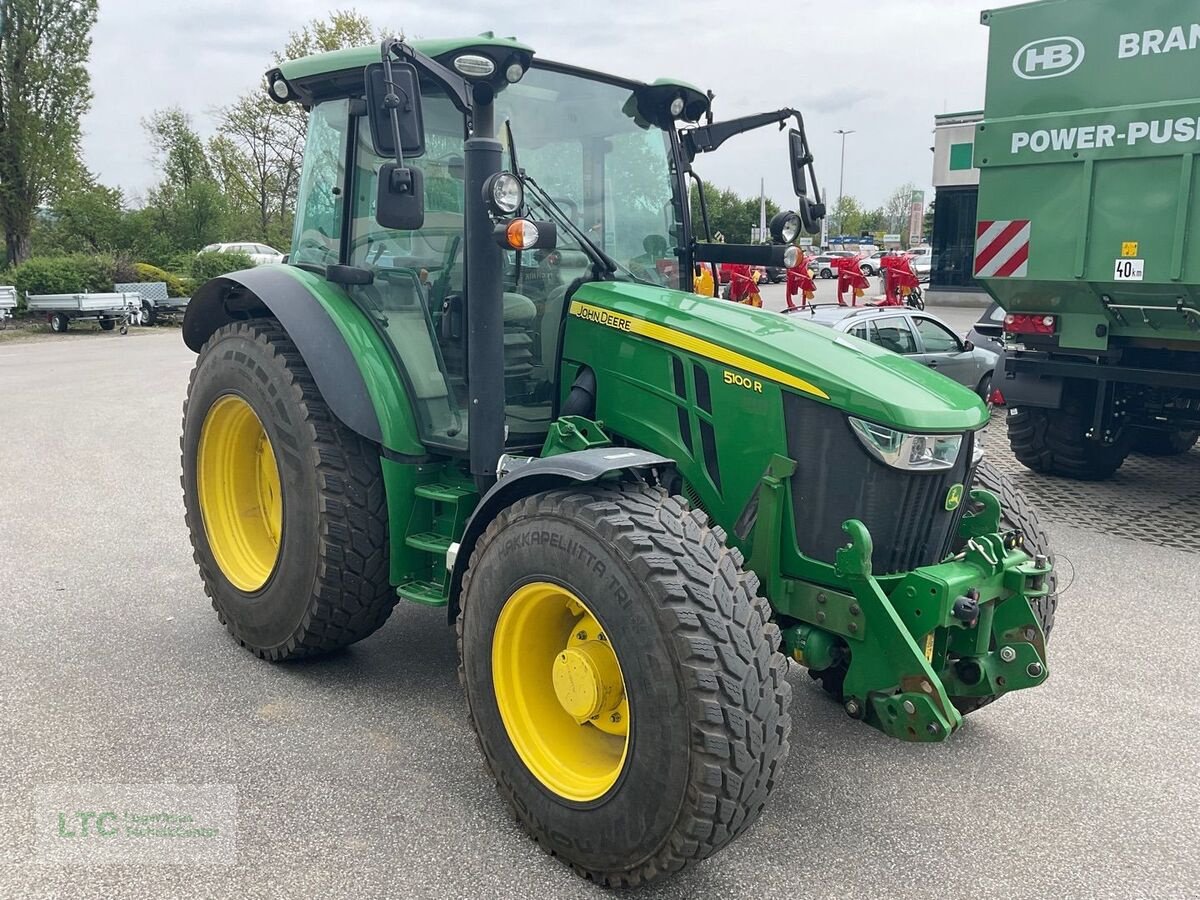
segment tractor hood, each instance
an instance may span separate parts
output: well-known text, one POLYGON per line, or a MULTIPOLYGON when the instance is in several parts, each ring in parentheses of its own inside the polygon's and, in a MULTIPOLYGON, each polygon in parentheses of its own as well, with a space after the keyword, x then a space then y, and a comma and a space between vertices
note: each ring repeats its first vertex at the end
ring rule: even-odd
POLYGON ((584 283, 573 295, 570 314, 633 332, 762 377, 859 417, 908 432, 951 433, 980 429, 988 422, 987 408, 974 392, 918 363, 851 336, 790 316, 646 284, 608 281, 584 283), (610 320, 602 312, 615 314, 610 320))

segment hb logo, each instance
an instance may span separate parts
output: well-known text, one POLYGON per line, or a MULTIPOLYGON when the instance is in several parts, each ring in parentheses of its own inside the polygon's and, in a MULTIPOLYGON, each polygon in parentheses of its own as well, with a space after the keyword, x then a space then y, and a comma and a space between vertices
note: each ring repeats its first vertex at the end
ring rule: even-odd
POLYGON ((1073 72, 1082 64, 1086 51, 1081 41, 1073 37, 1063 36, 1031 42, 1022 47, 1016 54, 1013 61, 1013 70, 1018 77, 1028 80, 1037 80, 1064 76, 1073 72))

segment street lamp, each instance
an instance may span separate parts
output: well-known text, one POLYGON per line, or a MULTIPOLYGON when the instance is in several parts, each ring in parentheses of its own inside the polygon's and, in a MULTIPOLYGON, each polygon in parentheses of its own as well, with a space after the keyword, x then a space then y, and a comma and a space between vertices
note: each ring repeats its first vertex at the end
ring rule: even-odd
POLYGON ((842 205, 844 190, 845 150, 846 136, 856 133, 856 130, 847 130, 839 129, 834 132, 841 136, 841 160, 839 184, 839 192, 837 208, 838 214, 838 229, 839 233, 844 233, 844 223, 842 209, 842 205))

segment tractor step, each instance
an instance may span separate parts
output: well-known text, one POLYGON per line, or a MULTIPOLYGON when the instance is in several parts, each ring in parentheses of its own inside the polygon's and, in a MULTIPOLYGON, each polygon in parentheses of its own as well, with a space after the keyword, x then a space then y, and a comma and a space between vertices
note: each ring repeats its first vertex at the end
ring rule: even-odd
POLYGON ((444 564, 445 554, 452 542, 451 537, 435 532, 425 532, 407 536, 405 542, 407 546, 440 556, 444 564))
POLYGON ((399 597, 409 602, 432 607, 444 607, 447 603, 442 585, 435 582, 415 580, 400 585, 396 590, 399 597))
POLYGON ((414 491, 416 496, 446 503, 454 503, 476 492, 471 488, 442 483, 429 483, 417 485, 414 491))

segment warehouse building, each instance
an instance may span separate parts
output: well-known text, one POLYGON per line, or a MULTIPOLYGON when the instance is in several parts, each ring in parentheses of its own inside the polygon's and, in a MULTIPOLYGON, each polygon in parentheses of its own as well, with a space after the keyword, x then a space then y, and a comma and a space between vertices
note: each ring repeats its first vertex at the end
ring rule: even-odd
POLYGON ((935 120, 935 131, 933 183, 936 192, 934 222, 931 243, 933 255, 930 288, 933 299, 950 294, 972 294, 977 296, 983 291, 973 277, 974 246, 980 173, 974 162, 974 145, 976 125, 983 120, 983 111, 939 115, 935 120))

